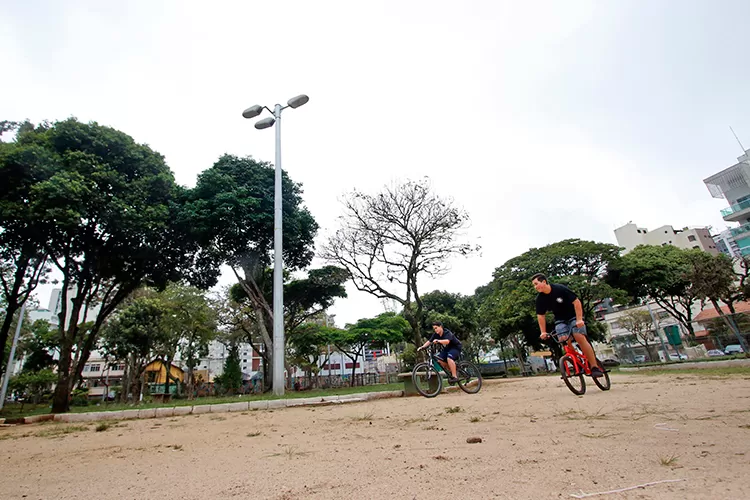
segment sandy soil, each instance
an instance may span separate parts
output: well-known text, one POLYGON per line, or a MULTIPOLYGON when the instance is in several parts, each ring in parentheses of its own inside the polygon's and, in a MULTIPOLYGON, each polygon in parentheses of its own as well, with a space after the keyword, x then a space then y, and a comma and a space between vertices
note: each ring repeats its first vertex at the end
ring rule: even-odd
POLYGON ((49 424, 0 428, 0 497, 7 499, 179 498, 192 499, 261 498, 284 499, 433 499, 437 497, 532 499, 570 498, 571 493, 606 491, 665 479, 686 479, 598 498, 679 499, 750 498, 750 374, 728 377, 614 375, 612 391, 602 392, 591 384, 587 395, 577 398, 555 377, 489 381, 477 396, 451 392, 432 399, 412 397, 321 407, 307 407, 121 422, 103 432, 95 432, 95 424, 70 428, 72 424, 49 424), (482 443, 468 444, 469 437, 482 437, 482 443), (461 410, 452 414, 445 410, 457 407, 461 410))

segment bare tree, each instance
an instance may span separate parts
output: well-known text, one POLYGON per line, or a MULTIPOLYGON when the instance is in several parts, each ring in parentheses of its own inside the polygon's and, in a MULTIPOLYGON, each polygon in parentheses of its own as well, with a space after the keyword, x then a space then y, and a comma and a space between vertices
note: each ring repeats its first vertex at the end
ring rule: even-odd
POLYGON ((469 221, 469 216, 464 210, 455 206, 452 199, 441 197, 433 191, 428 180, 408 181, 387 186, 378 194, 370 195, 355 191, 344 198, 345 213, 341 218, 341 226, 331 238, 323 251, 324 258, 346 269, 357 289, 369 293, 377 298, 393 300, 403 307, 405 317, 412 329, 414 343, 422 343, 420 331, 424 314, 418 286, 419 277, 423 275, 434 277, 447 273, 449 258, 456 254, 466 256, 479 249, 463 241, 463 232, 469 221))
POLYGON ((623 328, 632 334, 636 341, 646 349, 650 361, 655 361, 653 351, 652 353, 653 345, 648 343, 653 339, 653 324, 651 316, 647 311, 636 309, 632 309, 625 312, 617 320, 623 328))

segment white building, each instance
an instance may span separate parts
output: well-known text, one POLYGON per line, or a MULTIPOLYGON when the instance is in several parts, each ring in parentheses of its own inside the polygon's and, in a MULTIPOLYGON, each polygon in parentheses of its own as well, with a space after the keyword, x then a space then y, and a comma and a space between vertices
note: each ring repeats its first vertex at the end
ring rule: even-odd
MULTIPOLYGON (((59 315, 62 309, 62 288, 56 288, 51 291, 48 307, 35 309, 29 311, 29 316, 32 322, 41 319, 48 321, 54 327, 59 327, 59 315)), ((81 311, 79 320, 82 322, 87 321, 95 321, 101 306, 97 304, 90 307, 86 310, 81 311)), ((72 299, 77 290, 73 287, 68 290, 66 317, 66 323, 73 307, 72 299)))
POLYGON ((638 226, 632 222, 614 230, 619 247, 623 247, 625 254, 639 245, 652 245, 657 246, 670 245, 685 249, 700 249, 713 254, 719 253, 708 227, 702 227, 675 229, 671 226, 667 225, 651 230, 638 226))
POLYGON ((750 150, 746 150, 742 156, 738 157, 738 163, 707 178, 703 181, 714 198, 724 198, 730 206, 720 211, 725 222, 739 223, 741 225, 730 229, 730 236, 741 255, 750 255, 750 150))
POLYGON ((713 236, 714 241, 718 250, 731 258, 740 258, 742 255, 738 244, 733 234, 735 230, 731 229, 727 229, 713 236))
MULTIPOLYGON (((215 377, 219 376, 223 373, 224 365, 229 354, 229 350, 227 346, 217 341, 212 341, 208 347, 208 355, 200 359, 198 365, 195 367, 196 373, 203 372, 207 375, 203 379, 209 381, 213 381, 215 377)), ((257 372, 262 371, 262 359, 259 353, 254 350, 248 343, 239 343, 239 351, 240 367, 245 379, 249 378, 257 372)))

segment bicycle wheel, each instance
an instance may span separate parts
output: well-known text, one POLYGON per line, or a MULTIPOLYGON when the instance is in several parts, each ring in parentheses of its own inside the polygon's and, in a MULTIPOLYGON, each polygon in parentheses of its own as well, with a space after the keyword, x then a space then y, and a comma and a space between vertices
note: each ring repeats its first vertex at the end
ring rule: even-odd
POLYGON ((583 373, 577 373, 575 363, 570 355, 565 355, 560 358, 559 366, 562 378, 566 385, 570 390, 572 392, 577 395, 582 395, 585 393, 586 389, 585 381, 583 373))
POLYGON ((422 362, 416 365, 412 372, 412 381, 416 390, 423 396, 429 398, 437 396, 442 391, 442 378, 440 373, 429 363, 422 362))
POLYGON ((609 374, 605 369, 601 361, 597 357, 596 359, 597 363, 604 374, 602 377, 592 377, 594 382, 601 390, 606 391, 611 388, 611 384, 609 374))
POLYGON ((478 393, 482 386, 482 377, 477 367, 468 361, 462 361, 457 364, 458 385, 463 391, 470 394, 474 394, 478 393))

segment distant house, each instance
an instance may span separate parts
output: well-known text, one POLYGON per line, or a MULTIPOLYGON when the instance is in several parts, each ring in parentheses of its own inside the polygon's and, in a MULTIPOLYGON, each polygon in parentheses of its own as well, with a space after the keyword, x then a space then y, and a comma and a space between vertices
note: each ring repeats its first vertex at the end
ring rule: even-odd
MULTIPOLYGON (((721 320, 719 314, 713 306, 708 306, 695 317, 695 321, 702 326, 706 330, 703 332, 696 332, 696 340, 705 345, 706 349, 718 349, 722 350, 726 345, 736 343, 736 338, 734 334, 721 320)), ((750 325, 750 302, 743 301, 735 303, 734 307, 736 314, 734 318, 741 332, 747 341, 750 325)), ((732 314, 727 305, 721 306, 722 313, 728 316, 732 314)))
MULTIPOLYGON (((164 393, 166 382, 167 366, 160 360, 154 360, 146 366, 144 371, 147 383, 151 393, 164 393)), ((177 393, 177 384, 184 382, 186 374, 184 370, 173 363, 169 366, 170 380, 170 393, 177 393)))

